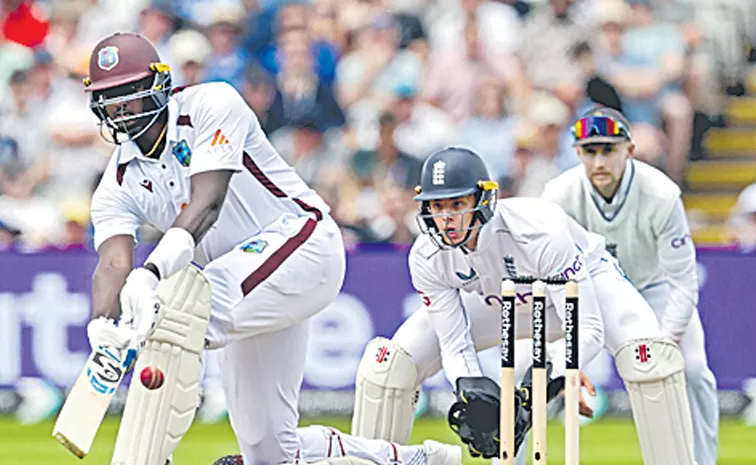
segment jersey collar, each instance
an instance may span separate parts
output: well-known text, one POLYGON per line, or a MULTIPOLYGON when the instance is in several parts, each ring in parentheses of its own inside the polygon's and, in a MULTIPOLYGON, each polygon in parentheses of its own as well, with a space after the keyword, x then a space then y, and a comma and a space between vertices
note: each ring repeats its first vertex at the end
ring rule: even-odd
POLYGON ((168 113, 167 121, 168 127, 166 131, 166 143, 160 158, 149 158, 144 156, 135 142, 131 141, 120 145, 118 160, 118 165, 123 165, 128 163, 135 158, 150 163, 156 163, 160 161, 166 153, 168 153, 174 144, 170 143, 177 140, 177 126, 176 119, 178 111, 177 104, 172 97, 169 101, 167 109, 168 113))
POLYGON ((635 172, 635 167, 632 159, 628 158, 620 185, 612 199, 608 203, 604 198, 591 183, 585 170, 583 170, 583 181, 586 185, 595 206, 604 219, 610 222, 614 220, 620 212, 626 201, 631 187, 635 172))

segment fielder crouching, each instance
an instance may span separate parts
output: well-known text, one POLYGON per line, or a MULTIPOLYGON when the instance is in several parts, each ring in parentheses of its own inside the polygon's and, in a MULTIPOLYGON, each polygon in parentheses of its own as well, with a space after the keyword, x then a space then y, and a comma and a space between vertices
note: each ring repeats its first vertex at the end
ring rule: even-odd
MULTIPOLYGON (((496 188, 481 157, 466 148, 450 147, 430 155, 424 163, 416 201, 421 202, 418 220, 424 233, 417 239, 408 255, 412 281, 425 304, 404 322, 392 338, 370 341, 358 369, 356 400, 351 432, 367 437, 406 441, 412 429, 415 395, 424 380, 443 368, 467 416, 466 431, 452 422, 452 426, 473 451, 490 458, 497 454, 487 437, 498 439, 498 415, 495 382, 485 382, 476 353, 501 343, 500 294, 502 278, 525 276, 558 277, 578 281, 580 297, 579 338, 580 367, 584 366, 605 346, 612 354, 629 393, 645 463, 649 465, 694 465, 690 411, 685 390, 684 363, 678 346, 663 335, 652 309, 626 278, 615 259, 606 251, 604 237, 587 231, 553 203, 532 197, 497 200, 496 188), (468 403, 471 390, 490 407, 478 409, 468 403), (389 350, 395 355, 389 359, 374 356, 378 350, 389 350), (471 418, 475 411, 486 418, 471 418)), ((549 285, 547 289, 547 342, 563 339, 565 288, 549 285)), ((531 294, 529 285, 516 285, 515 339, 531 337, 531 294)), ((530 350, 519 351, 516 365, 521 377, 529 363, 530 350)), ((564 361, 553 363, 552 386, 565 373, 564 361)), ((517 434, 524 437, 528 421, 517 434)))
MULTIPOLYGON (((230 418, 245 464, 264 465, 292 462, 303 454, 327 459, 321 452, 302 449, 303 437, 297 429, 299 393, 304 370, 309 318, 328 305, 338 294, 345 274, 345 253, 339 228, 329 214, 329 207, 277 153, 266 138, 254 113, 232 87, 222 82, 172 89, 170 69, 147 40, 137 34, 116 33, 101 40, 92 51, 86 89, 91 95, 90 109, 100 118, 102 131, 117 145, 91 203, 94 243, 100 258, 92 282, 93 319, 88 328, 90 344, 141 350, 136 369, 150 364, 165 371, 165 385, 149 392, 138 382, 132 382, 112 462, 116 465, 163 465, 191 425, 198 402, 201 371, 199 353, 206 348, 220 351, 219 361, 230 418), (163 237, 141 266, 133 268, 136 229, 145 223, 165 232, 163 237)), ((418 465, 459 465, 458 449, 436 443, 407 450, 406 454, 418 454, 418 465)), ((321 440, 304 441, 309 447, 326 449, 330 437, 321 434, 321 440)))

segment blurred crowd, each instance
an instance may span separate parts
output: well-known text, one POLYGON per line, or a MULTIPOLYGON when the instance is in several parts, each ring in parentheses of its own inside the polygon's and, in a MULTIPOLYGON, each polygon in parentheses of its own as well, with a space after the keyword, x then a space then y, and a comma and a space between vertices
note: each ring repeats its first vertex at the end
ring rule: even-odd
MULTIPOLYGON (((350 244, 359 241, 408 243, 418 233, 414 217, 417 207, 412 197, 424 156, 449 143, 467 146, 480 153, 501 185, 500 196, 539 196, 546 180, 579 163, 571 146, 570 126, 575 116, 596 103, 621 108, 631 122, 638 157, 664 170, 675 181, 683 183, 685 166, 691 157, 702 157, 701 133, 721 119, 724 92, 733 79, 726 28, 718 27, 706 14, 712 4, 749 5, 747 0, 394 0, 1 0, 0 13, 0 244, 21 243, 28 248, 90 245, 89 198, 113 149, 100 138, 97 118, 91 113, 81 80, 87 74, 89 54, 96 41, 114 31, 137 31, 149 39, 172 69, 174 86, 222 79, 236 87, 257 115, 274 146, 329 203, 350 244)), ((145 229, 147 241, 155 235, 145 229)))

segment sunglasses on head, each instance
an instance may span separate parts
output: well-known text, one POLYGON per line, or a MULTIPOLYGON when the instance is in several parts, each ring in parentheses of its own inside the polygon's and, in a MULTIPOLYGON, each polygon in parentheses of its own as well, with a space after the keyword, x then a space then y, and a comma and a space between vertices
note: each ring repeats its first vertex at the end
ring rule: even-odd
POLYGON ((592 137, 623 137, 630 140, 628 128, 621 122, 615 120, 607 116, 595 116, 591 115, 580 119, 573 126, 572 133, 576 141, 592 137))

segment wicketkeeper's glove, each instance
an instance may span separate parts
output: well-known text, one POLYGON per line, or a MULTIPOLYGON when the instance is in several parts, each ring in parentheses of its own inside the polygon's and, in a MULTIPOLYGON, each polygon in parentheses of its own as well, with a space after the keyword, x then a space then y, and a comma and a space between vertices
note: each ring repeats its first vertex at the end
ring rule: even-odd
POLYGON ((457 379, 456 386, 457 401, 452 405, 448 414, 448 421, 451 428, 468 447, 470 454, 474 457, 492 458, 498 456, 499 446, 499 414, 500 388, 494 381, 486 377, 462 377, 457 379))
MULTIPOLYGON (((500 455, 499 409, 500 401, 500 388, 492 379, 484 377, 462 377, 457 380, 457 401, 451 406, 448 416, 448 421, 451 428, 468 447, 470 454, 474 457, 494 458, 500 455)), ((532 391, 532 370, 528 369, 519 389, 515 393, 515 455, 532 425, 531 397, 532 391)), ((547 402, 551 401, 564 388, 564 376, 549 381, 547 388, 547 402)), ((551 377, 552 365, 547 363, 547 377, 551 377)))

